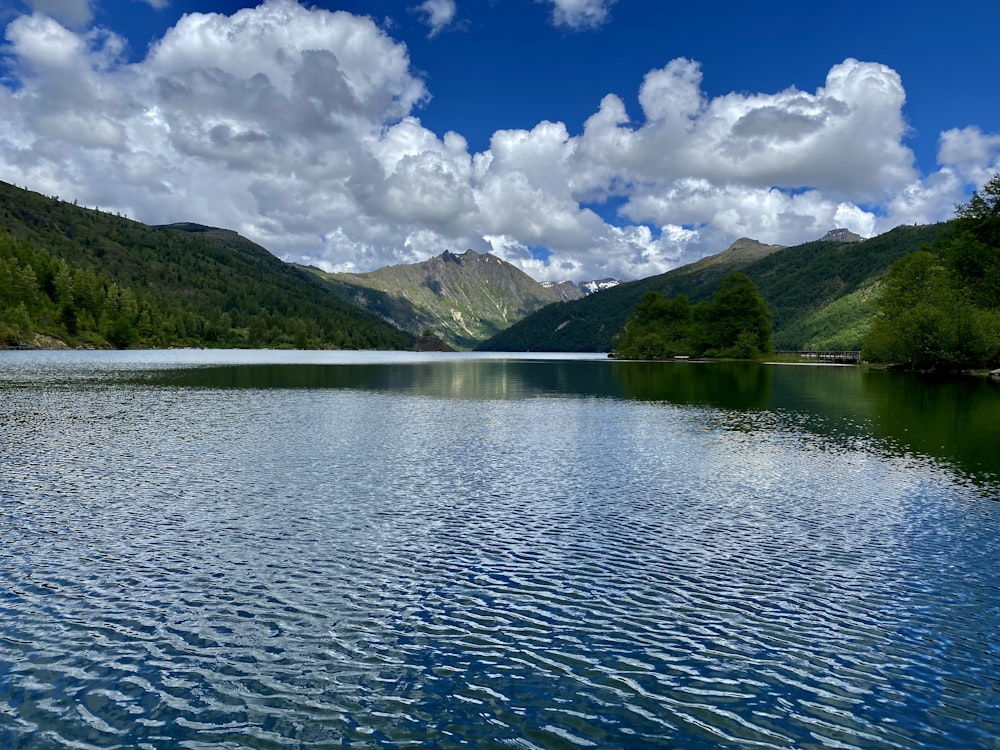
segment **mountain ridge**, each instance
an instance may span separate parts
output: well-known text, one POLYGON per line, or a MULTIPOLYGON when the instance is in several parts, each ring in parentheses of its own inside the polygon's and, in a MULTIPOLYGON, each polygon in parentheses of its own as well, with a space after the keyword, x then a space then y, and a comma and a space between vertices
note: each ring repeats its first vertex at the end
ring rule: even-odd
POLYGON ((399 349, 412 347, 413 338, 334 294, 325 284, 233 231, 186 222, 156 226, 69 203, 0 181, 0 337, 6 345, 30 344, 37 333, 77 346, 105 347, 224 346, 234 347, 365 348, 399 349))
POLYGON ((693 304, 710 297, 724 276, 738 270, 750 276, 771 309, 777 348, 856 348, 873 316, 881 278, 892 263, 932 240, 945 224, 901 227, 867 240, 845 229, 833 229, 819 240, 787 248, 741 237, 723 251, 660 275, 618 284, 606 279, 592 283, 603 290, 587 296, 573 283, 540 283, 512 264, 488 253, 446 251, 421 263, 390 266, 363 274, 332 274, 287 263, 232 230, 188 222, 151 226, 0 183, 0 294, 0 345, 60 339, 72 346, 249 346, 327 348, 410 348, 422 334, 439 335, 444 344, 461 349, 528 351, 610 351, 614 337, 646 290, 672 297, 685 294, 693 304))
POLYGON ((478 346, 482 351, 522 351, 589 352, 612 351, 614 336, 623 326, 646 291, 655 291, 669 298, 684 295, 693 303, 709 299, 724 276, 736 271, 749 275, 768 304, 774 320, 774 345, 779 349, 828 348, 822 344, 837 340, 841 348, 858 348, 874 313, 878 281, 895 261, 933 239, 945 224, 918 226, 904 225, 867 240, 822 239, 794 246, 768 245, 743 237, 723 251, 662 274, 625 283, 592 296, 543 308, 478 346), (855 307, 843 303, 828 316, 819 314, 845 296, 857 294, 855 307), (837 338, 841 331, 830 330, 833 324, 842 325, 851 336, 837 338))
POLYGON ((404 330, 416 335, 429 329, 450 345, 460 349, 468 349, 546 305, 582 296, 582 292, 564 284, 547 286, 535 280, 519 268, 490 253, 479 253, 470 249, 459 254, 446 250, 439 255, 417 263, 391 265, 365 273, 330 273, 313 268, 309 269, 361 306, 404 330))

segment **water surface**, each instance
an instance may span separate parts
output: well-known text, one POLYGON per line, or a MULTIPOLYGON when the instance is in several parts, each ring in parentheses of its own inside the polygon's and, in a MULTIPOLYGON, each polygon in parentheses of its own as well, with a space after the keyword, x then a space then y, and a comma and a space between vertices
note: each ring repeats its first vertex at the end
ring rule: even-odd
POLYGON ((0 353, 0 748, 645 747, 1000 748, 1000 581, 998 463, 1000 393, 990 381, 933 382, 855 369, 610 362, 599 358, 279 352, 0 353))

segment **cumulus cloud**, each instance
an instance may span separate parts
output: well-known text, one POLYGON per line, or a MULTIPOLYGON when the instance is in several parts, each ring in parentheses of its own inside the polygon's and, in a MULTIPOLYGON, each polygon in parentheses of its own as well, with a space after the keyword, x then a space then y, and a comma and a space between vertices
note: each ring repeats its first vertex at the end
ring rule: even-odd
POLYGON ((977 126, 958 129, 951 129, 941 134, 939 145, 938 162, 955 170, 965 182, 972 183, 981 186, 994 174, 1000 170, 1000 134, 984 134, 977 126))
POLYGON ((610 9, 616 0, 538 0, 544 2, 551 2, 553 6, 553 23, 557 26, 575 30, 593 29, 602 25, 609 19, 610 9))
POLYGON ((773 94, 729 94, 707 102, 700 88, 701 74, 698 64, 680 59, 648 74, 640 90, 640 102, 646 118, 644 125, 632 133, 634 142, 628 144, 640 158, 633 168, 642 171, 649 180, 675 179, 679 176, 708 179, 714 184, 736 182, 757 187, 813 188, 872 201, 914 178, 913 153, 901 143, 907 129, 901 113, 905 95, 898 75, 887 66, 848 59, 832 68, 823 87, 812 93, 789 89, 773 94))
MULTIPOLYGON (((898 74, 884 65, 848 59, 834 66, 817 89, 706 96, 699 63, 679 58, 651 71, 638 84, 639 111, 630 114, 621 95, 609 93, 577 133, 561 122, 542 121, 530 129, 497 130, 485 151, 473 153, 461 133, 432 133, 418 118, 431 93, 412 68, 407 49, 366 17, 307 8, 292 0, 268 0, 258 7, 226 14, 186 14, 136 63, 124 59, 124 40, 107 31, 78 29, 42 13, 18 17, 6 27, 6 86, 0 85, 0 179, 158 224, 186 220, 235 229, 290 261, 303 259, 327 269, 365 271, 393 263, 415 262, 449 249, 492 251, 540 279, 639 278, 723 249, 740 235, 785 245, 810 240, 839 225, 867 236, 903 223, 946 219, 971 185, 979 185, 1000 166, 1000 136, 968 127, 941 134, 938 172, 924 177, 916 172, 902 112, 906 94, 898 74)), ((607 8, 608 4, 560 3, 562 9, 607 8)))
POLYGON ((449 26, 453 22, 457 10, 455 0, 426 0, 415 8, 420 14, 424 16, 423 20, 430 29, 429 36, 433 37, 449 26))

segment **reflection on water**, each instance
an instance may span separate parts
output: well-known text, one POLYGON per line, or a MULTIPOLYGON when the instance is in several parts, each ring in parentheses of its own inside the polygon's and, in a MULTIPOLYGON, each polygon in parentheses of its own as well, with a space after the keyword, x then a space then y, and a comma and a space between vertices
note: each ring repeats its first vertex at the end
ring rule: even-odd
POLYGON ((735 410, 758 410, 767 408, 770 396, 773 368, 747 365, 739 363, 661 362, 616 362, 615 374, 623 387, 623 397, 688 405, 702 405, 735 410))
POLYGON ((334 389, 341 388, 399 392, 453 398, 485 399, 530 398, 542 396, 584 396, 665 401, 678 404, 707 405, 733 409, 766 408, 769 399, 772 368, 733 363, 663 363, 598 360, 484 360, 467 359, 436 362, 424 361, 408 364, 274 364, 224 365, 141 372, 134 381, 151 385, 205 388, 268 389, 334 389))
POLYGON ((0 356, 0 748, 222 748, 686 748, 992 748, 1000 735, 1000 508, 996 475, 997 388, 987 381, 946 384, 853 369, 459 357, 211 353, 0 356))
POLYGON ((892 378, 878 377, 874 374, 862 378, 862 386, 867 402, 873 411, 872 423, 877 434, 906 450, 951 461, 972 472, 1000 480, 1000 385, 997 381, 978 378, 927 381, 916 376, 899 374, 892 378))
POLYGON ((616 387, 611 371, 605 362, 568 361, 446 360, 439 362, 418 362, 410 364, 352 364, 336 365, 322 364, 219 366, 189 368, 141 374, 135 382, 184 387, 238 389, 353 389, 401 392, 419 395, 474 399, 516 399, 548 394, 585 395, 611 395, 616 387))
POLYGON ((797 426, 829 435, 877 437, 894 450, 915 452, 941 459, 980 478, 1000 478, 1000 383, 986 378, 927 379, 903 373, 868 371, 852 367, 758 365, 749 363, 629 362, 588 359, 532 360, 460 358, 409 363, 289 364, 263 364, 219 365, 147 371, 130 375, 139 384, 193 388, 252 389, 358 389, 466 399, 517 399, 549 396, 630 399, 743 411, 780 411, 797 414, 797 426))

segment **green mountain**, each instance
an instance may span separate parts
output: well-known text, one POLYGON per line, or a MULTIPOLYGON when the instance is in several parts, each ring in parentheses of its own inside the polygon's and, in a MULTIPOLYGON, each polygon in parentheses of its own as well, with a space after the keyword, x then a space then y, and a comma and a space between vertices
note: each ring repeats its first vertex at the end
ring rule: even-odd
POLYGON ((0 345, 17 346, 61 341, 73 346, 203 346, 409 349, 414 338, 339 296, 331 286, 232 231, 191 224, 149 226, 94 209, 87 209, 0 182, 0 345))
POLYGON ((482 254, 468 250, 460 255, 448 251, 420 263, 395 265, 362 274, 327 273, 311 268, 340 293, 401 329, 417 335, 429 330, 440 336, 445 342, 459 349, 469 349, 547 305, 584 294, 572 284, 542 285, 516 267, 491 254, 482 254))
POLYGON ((785 248, 742 239, 723 252, 657 276, 627 283, 578 300, 548 306, 519 322, 477 347, 486 351, 611 351, 613 335, 622 328, 647 291, 655 291, 669 298, 685 295, 692 304, 711 298, 724 276, 738 270, 751 278, 770 309, 774 324, 773 343, 776 349, 860 349, 863 336, 869 331, 880 281, 892 263, 934 239, 945 224, 922 226, 903 226, 865 241, 850 233, 832 232, 822 240, 785 248))
POLYGON ((422 263, 388 267, 366 274, 330 274, 285 263, 235 232, 193 224, 150 226, 96 210, 83 208, 0 182, 0 346, 53 345, 61 341, 73 346, 237 346, 410 349, 417 335, 430 331, 459 349, 531 351, 611 351, 613 339, 648 290, 671 298, 684 294, 692 304, 712 297, 723 277, 737 270, 749 276, 769 306, 774 325, 773 342, 777 349, 857 349, 870 329, 884 276, 891 263, 933 241, 945 225, 905 226, 866 241, 844 230, 835 230, 821 240, 788 248, 742 239, 723 252, 658 276, 615 286, 585 297, 575 285, 540 285, 517 268, 489 254, 447 252, 422 263))

